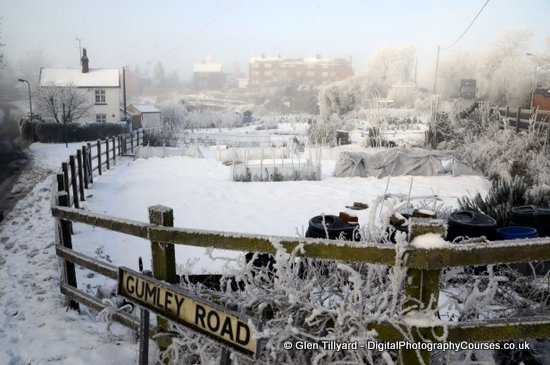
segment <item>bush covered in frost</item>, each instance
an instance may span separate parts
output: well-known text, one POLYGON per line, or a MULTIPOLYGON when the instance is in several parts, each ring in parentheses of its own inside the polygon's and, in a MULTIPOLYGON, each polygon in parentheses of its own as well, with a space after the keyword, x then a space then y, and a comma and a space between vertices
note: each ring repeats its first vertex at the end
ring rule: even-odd
POLYGON ((459 204, 461 209, 480 212, 484 213, 494 218, 497 222, 498 226, 507 226, 509 222, 508 214, 511 208, 525 205, 546 206, 550 206, 550 186, 545 186, 535 189, 527 183, 527 178, 520 176, 516 176, 511 179, 494 179, 487 194, 484 198, 478 193, 473 197, 467 197, 459 198, 459 204))

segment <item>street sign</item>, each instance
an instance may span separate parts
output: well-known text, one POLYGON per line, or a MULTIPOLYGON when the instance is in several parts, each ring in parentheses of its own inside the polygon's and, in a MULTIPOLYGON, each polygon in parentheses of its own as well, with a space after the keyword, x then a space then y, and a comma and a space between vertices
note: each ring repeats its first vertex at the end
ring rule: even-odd
POLYGON ((255 337, 259 324, 252 319, 214 303, 199 298, 177 287, 144 275, 125 267, 120 267, 118 278, 118 294, 123 296, 148 309, 158 314, 188 327, 250 356, 257 357, 259 344, 255 337))

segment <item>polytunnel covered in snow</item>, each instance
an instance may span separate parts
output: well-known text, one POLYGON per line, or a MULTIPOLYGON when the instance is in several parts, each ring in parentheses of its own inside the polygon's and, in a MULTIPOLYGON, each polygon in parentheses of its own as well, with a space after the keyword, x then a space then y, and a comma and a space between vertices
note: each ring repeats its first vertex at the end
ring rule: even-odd
POLYGON ((380 151, 374 154, 366 152, 341 152, 337 161, 334 174, 337 177, 379 177, 408 175, 419 176, 425 176, 448 175, 458 176, 463 175, 481 175, 481 171, 471 166, 467 163, 467 159, 463 158, 453 151, 443 151, 427 150, 419 148, 393 148, 380 151))

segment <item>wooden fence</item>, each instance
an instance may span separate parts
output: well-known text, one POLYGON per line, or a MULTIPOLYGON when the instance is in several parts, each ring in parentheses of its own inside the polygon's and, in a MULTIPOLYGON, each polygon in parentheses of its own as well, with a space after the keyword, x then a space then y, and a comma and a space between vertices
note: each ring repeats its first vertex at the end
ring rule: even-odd
POLYGON ((500 107, 496 109, 503 120, 507 122, 509 126, 515 127, 517 133, 521 130, 528 130, 532 126, 539 131, 546 133, 547 140, 550 144, 550 111, 533 109, 512 108, 508 106, 506 107, 500 107))
POLYGON ((61 173, 57 177, 58 191, 62 190, 67 194, 68 206, 80 207, 80 202, 85 201, 86 197, 85 190, 90 188, 93 182, 94 176, 102 175, 104 171, 111 169, 116 163, 117 158, 127 155, 132 155, 137 147, 143 140, 143 130, 139 129, 129 133, 96 141, 96 143, 87 143, 77 150, 74 155, 70 155, 68 161, 62 162, 61 167, 61 173))
MULTIPOLYGON (((78 302, 99 311, 106 307, 100 300, 78 289, 74 266, 78 265, 116 280, 118 268, 108 263, 91 258, 73 250, 69 227, 71 222, 81 223, 150 240, 153 254, 153 273, 155 278, 174 284, 175 280, 174 245, 179 244, 251 252, 275 253, 274 241, 290 252, 298 245, 304 244, 303 256, 319 259, 359 262, 391 266, 406 265, 408 278, 403 292, 411 299, 407 301, 410 311, 428 312, 434 308, 434 298, 438 298, 441 270, 448 267, 485 265, 550 260, 550 238, 496 242, 488 244, 473 244, 451 245, 447 247, 426 249, 408 246, 402 256, 398 258, 394 245, 367 244, 360 246, 343 246, 338 242, 303 239, 281 238, 258 235, 229 235, 225 233, 192 230, 172 227, 173 215, 171 208, 157 206, 149 208, 150 223, 127 220, 68 207, 67 193, 59 190, 52 206, 52 214, 56 218, 58 230, 56 246, 56 253, 62 259, 64 279, 61 283, 61 291, 70 301, 71 308, 78 309, 78 302)), ((441 336, 446 333, 445 342, 473 341, 497 341, 550 338, 550 316, 525 317, 467 322, 436 322, 432 325, 412 327, 413 340, 419 342, 424 341, 441 342, 441 336)), ((370 329, 377 330, 379 341, 403 341, 407 326, 403 321, 400 326, 383 322, 371 324, 370 329)), ((444 226, 439 222, 421 220, 411 225, 410 239, 430 232, 442 234, 444 226)), ((401 350, 400 364, 430 364, 431 354, 427 351, 401 350)), ((140 327, 138 319, 123 312, 117 312, 112 318, 136 330, 140 327)), ((159 322, 161 332, 166 331, 166 322, 159 322)))

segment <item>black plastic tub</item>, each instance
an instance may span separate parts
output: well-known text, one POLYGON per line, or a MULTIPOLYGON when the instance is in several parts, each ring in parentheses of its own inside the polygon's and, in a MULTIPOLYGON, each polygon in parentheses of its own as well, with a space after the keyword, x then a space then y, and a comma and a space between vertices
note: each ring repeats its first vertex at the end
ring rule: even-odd
POLYGON ((451 213, 448 219, 448 224, 447 241, 454 241, 457 237, 474 238, 484 236, 489 240, 495 240, 496 236, 497 223, 496 220, 489 216, 478 212, 468 211, 457 211, 452 213, 451 213))
POLYGON ((353 241, 360 241, 359 225, 357 224, 350 223, 337 216, 331 215, 320 216, 316 216, 310 219, 308 229, 306 232, 306 237, 311 238, 334 239, 339 239, 353 241))

